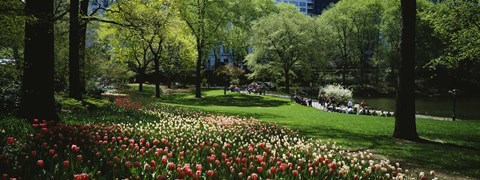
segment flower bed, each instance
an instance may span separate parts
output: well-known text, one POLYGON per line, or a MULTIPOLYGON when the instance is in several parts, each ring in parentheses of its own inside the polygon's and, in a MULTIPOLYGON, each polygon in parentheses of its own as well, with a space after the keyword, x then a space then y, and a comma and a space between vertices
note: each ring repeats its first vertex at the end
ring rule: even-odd
MULTIPOLYGON (((302 137, 297 132, 272 124, 263 123, 258 120, 214 115, 166 106, 157 106, 144 112, 156 116, 156 120, 130 123, 72 124, 74 125, 61 124, 49 127, 46 122, 35 122, 32 126, 35 132, 27 137, 27 143, 23 146, 24 157, 19 158, 20 165, 2 172, 5 179, 16 177, 48 179, 113 179, 117 178, 142 179, 298 179, 375 179, 407 178, 398 163, 394 164, 387 160, 375 160, 370 152, 350 152, 341 149, 334 143, 316 141, 302 137)), ((22 145, 7 137, 5 146, 20 146, 22 145)))

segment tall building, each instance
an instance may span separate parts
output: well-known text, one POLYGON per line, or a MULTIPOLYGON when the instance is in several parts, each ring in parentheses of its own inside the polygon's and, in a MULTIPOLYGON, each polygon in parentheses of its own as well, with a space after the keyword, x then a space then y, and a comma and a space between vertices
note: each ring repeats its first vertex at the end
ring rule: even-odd
POLYGON ((301 12, 307 15, 312 16, 315 14, 314 7, 314 0, 276 0, 277 4, 279 3, 283 3, 292 4, 298 7, 300 11, 301 12))

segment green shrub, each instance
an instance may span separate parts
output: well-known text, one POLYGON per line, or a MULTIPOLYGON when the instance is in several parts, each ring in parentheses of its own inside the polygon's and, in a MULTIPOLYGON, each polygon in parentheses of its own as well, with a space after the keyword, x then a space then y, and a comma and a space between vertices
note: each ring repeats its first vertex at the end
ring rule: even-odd
POLYGON ((110 103, 108 100, 100 99, 90 98, 88 98, 83 100, 83 104, 85 105, 87 109, 91 109, 102 108, 107 106, 111 104, 110 103))
POLYGON ((82 103, 81 101, 76 100, 72 98, 67 98, 60 101, 60 102, 62 109, 75 110, 86 110, 86 108, 82 103))

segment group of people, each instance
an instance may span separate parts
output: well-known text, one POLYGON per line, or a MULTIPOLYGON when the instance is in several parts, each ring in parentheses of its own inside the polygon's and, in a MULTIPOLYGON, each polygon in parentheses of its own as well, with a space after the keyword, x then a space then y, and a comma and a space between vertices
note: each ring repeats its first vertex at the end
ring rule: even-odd
POLYGON ((240 86, 238 85, 230 85, 228 89, 232 92, 240 92, 240 86))
POLYGON ((293 99, 296 103, 306 106, 312 106, 312 104, 313 100, 308 98, 302 97, 299 95, 295 94, 293 97, 293 99))
POLYGON ((263 95, 261 94, 265 95, 266 91, 267 88, 263 84, 259 83, 253 83, 249 85, 247 89, 248 93, 251 94, 251 93, 256 94, 263 95))
POLYGON ((318 99, 319 103, 322 109, 330 112, 334 112, 350 114, 366 115, 379 116, 391 117, 394 114, 389 111, 385 111, 377 112, 378 111, 368 109, 364 100, 363 100, 358 104, 354 104, 352 100, 353 99, 348 99, 348 101, 345 106, 344 101, 336 101, 334 97, 333 96, 327 97, 321 93, 318 97, 318 99))

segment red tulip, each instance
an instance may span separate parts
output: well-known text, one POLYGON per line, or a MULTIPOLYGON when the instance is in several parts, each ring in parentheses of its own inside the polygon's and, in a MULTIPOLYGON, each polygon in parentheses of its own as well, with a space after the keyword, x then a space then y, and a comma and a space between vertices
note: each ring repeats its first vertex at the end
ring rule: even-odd
POLYGON ((184 168, 184 172, 189 176, 193 176, 193 173, 192 169, 188 168, 184 168))
POLYGON ((150 163, 150 164, 152 167, 156 167, 156 163, 153 159, 150 163))
POLYGON ((80 151, 78 150, 81 148, 76 145, 72 145, 71 148, 72 152, 75 152, 73 153, 80 151))
POLYGON ((257 171, 260 173, 262 173, 263 169, 263 167, 259 166, 258 168, 257 166, 257 171))
POLYGON ((252 179, 253 180, 257 180, 259 176, 257 175, 259 174, 254 173, 251 175, 252 179))
POLYGON ((66 160, 63 162, 63 166, 66 168, 70 167, 69 166, 69 162, 70 161, 66 160))
POLYGON ((125 164, 126 168, 129 169, 130 169, 131 165, 131 162, 129 161, 128 160, 125 164))
POLYGON ((292 172, 292 176, 296 177, 297 175, 298 177, 299 172, 297 170, 293 170, 292 172))
POLYGON ((32 151, 31 153, 32 157, 36 157, 37 153, 36 151, 32 151))
POLYGON ((82 161, 83 160, 83 156, 81 155, 77 155, 77 159, 78 161, 82 161))
POLYGON ((44 163, 44 161, 42 160, 38 160, 37 162, 37 166, 42 167, 43 167, 44 163))
POLYGON ((177 179, 184 179, 185 177, 185 172, 182 171, 177 174, 177 179))
POLYGON ((325 164, 327 164, 327 165, 331 163, 331 162, 328 158, 326 161, 325 159, 325 164))
POLYGON ((280 171, 283 172, 287 169, 287 164, 283 163, 281 163, 280 167, 280 171))
POLYGON ((49 152, 49 153, 51 156, 55 155, 55 150, 54 149, 50 149, 49 152))
POLYGON ((167 166, 169 170, 173 170, 177 167, 176 166, 174 163, 170 162, 170 164, 169 162, 167 166))
POLYGON ((275 167, 271 167, 270 169, 270 173, 273 174, 275 174, 277 172, 277 168, 275 167))
POLYGON ((167 157, 168 156, 164 155, 163 154, 161 162, 164 164, 168 163, 167 162, 167 157))
POLYGON ((331 168, 335 170, 337 168, 337 164, 335 162, 331 164, 331 168))
POLYGON ((88 174, 84 173, 80 174, 78 174, 74 175, 74 179, 77 180, 88 180, 89 176, 88 174))
POLYGON ((7 139, 7 143, 10 144, 14 143, 14 141, 15 141, 13 137, 8 137, 7 139))
POLYGON ((207 172, 207 176, 210 177, 212 177, 214 175, 214 171, 212 170, 208 170, 207 172))
POLYGON ((202 171, 202 165, 201 164, 197 164, 196 167, 197 172, 198 171, 202 171))

